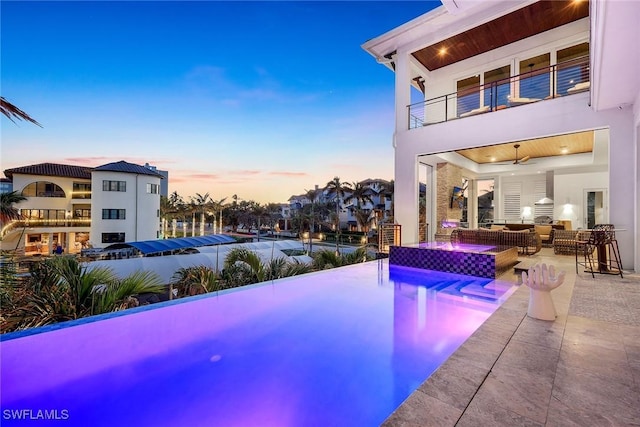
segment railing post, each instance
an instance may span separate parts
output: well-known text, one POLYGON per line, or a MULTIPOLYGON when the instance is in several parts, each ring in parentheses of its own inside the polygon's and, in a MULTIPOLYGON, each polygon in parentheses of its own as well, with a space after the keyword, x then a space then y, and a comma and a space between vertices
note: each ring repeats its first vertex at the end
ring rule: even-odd
POLYGON ((445 123, 448 119, 448 95, 445 95, 445 123))
POLYGON ((407 110, 408 116, 407 114, 408 124, 407 122, 408 130, 412 129, 411 128, 411 105, 409 105, 407 106, 407 110))
POLYGON ((552 99, 556 97, 556 90, 557 70, 557 64, 552 66, 552 99))

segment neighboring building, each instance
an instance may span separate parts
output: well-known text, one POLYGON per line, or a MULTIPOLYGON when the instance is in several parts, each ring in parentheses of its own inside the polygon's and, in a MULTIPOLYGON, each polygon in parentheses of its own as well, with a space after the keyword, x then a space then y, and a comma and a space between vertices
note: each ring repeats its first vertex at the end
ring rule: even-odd
POLYGON ((59 245, 65 253, 79 253, 84 246, 105 247, 112 241, 133 241, 157 238, 159 227, 159 187, 161 176, 144 167, 124 162, 118 162, 94 168, 48 163, 32 165, 4 170, 5 175, 12 181, 14 189, 27 198, 15 206, 23 216, 24 220, 3 224, 1 249, 17 249, 28 254, 51 254, 59 245), (105 187, 117 190, 113 192, 102 191, 105 187))
POLYGON ((168 197, 169 172, 164 170, 158 170, 156 166, 152 166, 148 164, 150 163, 145 163, 144 167, 149 169, 161 175, 164 179, 161 180, 160 187, 160 195, 164 197, 168 197))
POLYGON ((93 191, 91 237, 94 247, 104 247, 114 243, 120 243, 158 239, 160 231, 160 183, 163 177, 156 172, 146 167, 121 161, 93 168, 91 179, 93 191))
POLYGON ((69 165, 44 163, 4 170, 5 176, 12 180, 14 189, 27 199, 15 206, 25 220, 3 225, 1 246, 3 250, 14 249, 23 250, 29 254, 51 254, 58 245, 67 253, 77 253, 88 244, 91 221, 91 168, 69 165))
POLYGON ((13 191, 13 184, 11 180, 7 178, 0 178, 0 194, 7 193, 9 193, 13 191))
POLYGON ((395 221, 402 225, 402 242, 407 244, 434 238, 444 225, 465 219, 468 227, 479 227, 478 215, 496 221, 531 221, 548 216, 576 228, 589 228, 595 223, 611 223, 621 230, 617 235, 624 267, 640 271, 640 176, 640 49, 635 48, 639 40, 640 2, 628 1, 528 1, 484 2, 465 0, 442 0, 444 5, 364 44, 363 48, 395 73, 395 221), (425 185, 425 195, 420 192, 421 184, 425 185))

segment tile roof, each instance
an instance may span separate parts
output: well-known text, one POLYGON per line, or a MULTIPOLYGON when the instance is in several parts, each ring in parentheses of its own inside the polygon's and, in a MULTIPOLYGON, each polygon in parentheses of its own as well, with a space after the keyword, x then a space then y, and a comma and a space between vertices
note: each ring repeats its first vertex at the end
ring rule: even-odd
POLYGON ((22 174, 46 176, 50 176, 65 177, 83 179, 91 179, 91 172, 92 168, 88 167, 80 166, 49 163, 38 164, 8 169, 4 171, 5 176, 10 179, 13 179, 13 174, 22 174))
POLYGON ((99 166, 92 170, 99 171, 108 171, 139 174, 154 176, 163 179, 165 178, 157 172, 142 166, 130 163, 123 161, 119 161, 99 166))

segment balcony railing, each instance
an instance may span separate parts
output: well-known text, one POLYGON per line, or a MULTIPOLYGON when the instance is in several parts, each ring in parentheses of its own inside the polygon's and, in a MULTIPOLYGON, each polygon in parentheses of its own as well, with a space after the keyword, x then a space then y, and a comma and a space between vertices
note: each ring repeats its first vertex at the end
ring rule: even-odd
POLYGON ((552 66, 529 71, 521 74, 434 98, 408 106, 409 118, 408 128, 410 129, 519 106, 590 90, 589 63, 589 57, 581 57, 552 66))
POLYGON ((19 229, 24 227, 28 228, 61 227, 90 227, 91 223, 91 219, 73 219, 37 219, 15 220, 5 225, 0 232, 0 236, 5 236, 14 229, 19 229))

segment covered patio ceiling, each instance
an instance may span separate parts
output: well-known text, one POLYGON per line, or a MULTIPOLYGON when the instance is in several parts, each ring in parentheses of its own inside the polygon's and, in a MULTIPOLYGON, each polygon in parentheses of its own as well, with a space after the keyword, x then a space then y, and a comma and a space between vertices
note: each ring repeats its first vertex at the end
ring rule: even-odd
POLYGON ((516 158, 516 151, 513 145, 518 144, 518 159, 529 158, 531 159, 587 153, 592 153, 594 145, 594 131, 586 131, 565 135, 560 135, 515 142, 455 151, 459 154, 479 164, 495 163, 500 162, 514 162, 516 158))
POLYGON ((609 167, 609 129, 604 128, 567 134, 543 137, 534 139, 505 142, 493 145, 436 153, 426 153, 418 157, 419 161, 433 165, 437 163, 452 163, 470 172, 473 177, 486 177, 507 175, 528 175, 552 171, 563 174, 582 173, 590 173, 607 171, 609 167), (515 163, 516 156, 514 145, 519 144, 517 157, 519 162, 515 163))

